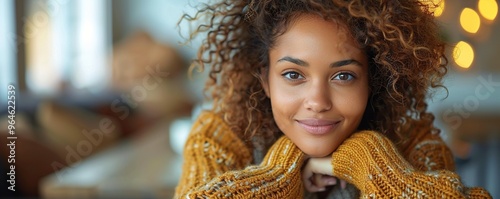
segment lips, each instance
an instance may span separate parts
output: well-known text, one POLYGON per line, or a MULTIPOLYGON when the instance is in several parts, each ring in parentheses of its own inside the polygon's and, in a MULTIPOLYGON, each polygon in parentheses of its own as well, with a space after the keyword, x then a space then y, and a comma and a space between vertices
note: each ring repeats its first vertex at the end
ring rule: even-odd
POLYGON ((322 135, 326 134, 336 128, 340 122, 340 121, 329 120, 311 119, 305 119, 303 120, 297 120, 298 124, 303 128, 309 133, 315 135, 322 135))

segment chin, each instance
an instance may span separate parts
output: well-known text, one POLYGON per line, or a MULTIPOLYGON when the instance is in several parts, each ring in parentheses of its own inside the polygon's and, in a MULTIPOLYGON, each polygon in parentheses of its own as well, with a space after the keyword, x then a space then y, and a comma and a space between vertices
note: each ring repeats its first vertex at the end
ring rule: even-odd
POLYGON ((305 154, 309 156, 314 158, 318 158, 330 156, 333 152, 333 150, 318 150, 316 146, 315 149, 307 150, 300 149, 305 153, 305 154))

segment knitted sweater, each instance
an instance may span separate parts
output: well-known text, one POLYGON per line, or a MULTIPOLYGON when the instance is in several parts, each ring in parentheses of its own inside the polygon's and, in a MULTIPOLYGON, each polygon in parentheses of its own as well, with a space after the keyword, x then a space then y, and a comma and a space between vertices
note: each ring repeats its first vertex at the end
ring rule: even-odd
MULTIPOLYGON (((211 112, 203 112, 195 123, 185 145, 183 169, 180 181, 176 189, 175 198, 304 198, 304 190, 301 177, 301 169, 307 156, 299 149, 284 135, 273 144, 260 164, 253 166, 251 152, 236 134, 231 131, 224 121, 211 112)), ((447 147, 439 137, 428 133, 424 136, 415 136, 419 140, 408 145, 409 150, 403 150, 406 160, 388 138, 374 131, 361 131, 355 133, 342 144, 331 156, 334 176, 352 183, 359 189, 362 198, 491 198, 487 191, 480 188, 467 188, 462 184, 458 175, 448 170, 453 168, 453 161, 447 147)))

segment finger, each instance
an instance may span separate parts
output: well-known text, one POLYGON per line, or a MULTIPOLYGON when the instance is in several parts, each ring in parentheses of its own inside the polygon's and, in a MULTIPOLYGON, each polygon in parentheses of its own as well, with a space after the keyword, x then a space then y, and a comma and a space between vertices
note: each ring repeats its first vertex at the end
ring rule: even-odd
POLYGON ((316 178, 316 174, 314 174, 310 168, 310 165, 306 165, 302 173, 302 177, 306 190, 310 192, 318 192, 323 191, 325 190, 324 186, 323 188, 316 186, 314 179, 316 178))
POLYGON ((309 168, 309 166, 308 164, 302 172, 302 178, 304 185, 308 191, 313 192, 314 188, 312 187, 314 187, 313 183, 311 179, 313 177, 313 173, 312 172, 309 168))
POLYGON ((325 175, 319 174, 314 174, 313 184, 319 187, 324 187, 333 185, 337 184, 337 178, 332 176, 325 175))
POLYGON ((316 192, 318 191, 318 187, 315 186, 310 179, 305 179, 304 181, 304 185, 307 191, 312 192, 316 192))
POLYGON ((324 183, 326 187, 327 186, 336 185, 338 180, 337 179, 336 177, 327 175, 323 175, 322 177, 323 185, 324 183))
POLYGON ((321 175, 317 174, 313 174, 313 176, 312 176, 305 181, 304 185, 309 192, 321 192, 326 190, 326 187, 324 186, 320 186, 316 184, 316 179, 318 179, 317 175, 321 177, 321 175))
POLYGON ((325 187, 325 186, 322 179, 322 175, 320 174, 314 174, 314 175, 312 179, 313 179, 313 184, 319 187, 325 187))
POLYGON ((340 180, 340 184, 342 189, 345 189, 347 184, 347 182, 343 180, 340 180))
POLYGON ((311 179, 313 186, 314 184, 315 192, 321 191, 324 191, 326 188, 324 184, 322 179, 322 175, 320 174, 313 174, 312 178, 311 179))
POLYGON ((314 187, 313 189, 316 191, 322 191, 326 190, 326 186, 329 186, 337 184, 337 178, 332 176, 317 174, 313 174, 312 178, 311 178, 310 182, 314 187))

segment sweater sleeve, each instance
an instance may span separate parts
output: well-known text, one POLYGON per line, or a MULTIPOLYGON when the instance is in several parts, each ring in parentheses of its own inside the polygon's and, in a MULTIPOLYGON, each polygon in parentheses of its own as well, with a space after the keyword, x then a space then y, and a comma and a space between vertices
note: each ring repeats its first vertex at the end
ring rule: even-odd
POLYGON ((275 142, 268 152, 260 165, 250 165, 251 159, 251 154, 243 142, 227 127, 223 121, 212 113, 204 112, 196 122, 185 146, 184 155, 183 171, 174 198, 293 198, 302 197, 303 193, 300 171, 304 158, 304 154, 287 138, 283 136, 275 142))
POLYGON ((434 134, 426 130, 420 130, 412 136, 413 142, 408 145, 402 152, 406 160, 416 169, 422 171, 427 171, 444 170, 455 171, 455 167, 452 153, 448 147, 438 134, 434 134))
POLYGON ((362 197, 373 198, 399 198, 397 197, 410 198, 491 198, 488 192, 480 188, 467 188, 462 184, 458 175, 448 170, 428 171, 420 171, 416 169, 400 155, 397 149, 388 138, 374 131, 362 131, 354 134, 343 143, 332 155, 333 174, 338 177, 347 181, 355 185, 361 191, 362 197))

